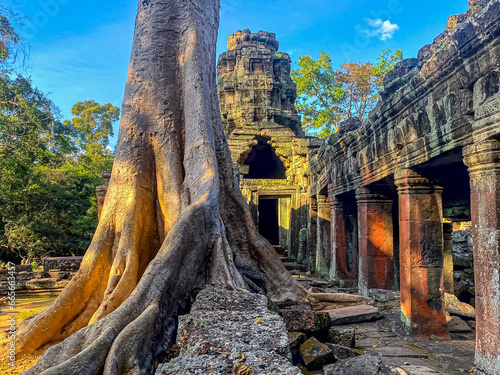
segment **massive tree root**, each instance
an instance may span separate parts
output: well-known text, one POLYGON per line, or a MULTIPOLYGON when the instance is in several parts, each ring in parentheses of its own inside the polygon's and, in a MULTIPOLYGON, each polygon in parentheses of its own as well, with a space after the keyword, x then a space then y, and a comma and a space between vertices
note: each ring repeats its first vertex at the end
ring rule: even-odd
POLYGON ((236 181, 228 147, 222 130, 216 89, 215 52, 218 24, 219 0, 140 0, 115 162, 106 201, 99 226, 79 272, 50 307, 21 326, 16 344, 19 354, 30 353, 50 347, 28 374, 143 374, 152 372, 154 363, 175 339, 176 319, 189 305, 196 292, 209 283, 266 293, 273 298, 304 300, 308 294, 288 274, 270 244, 258 235, 236 181))

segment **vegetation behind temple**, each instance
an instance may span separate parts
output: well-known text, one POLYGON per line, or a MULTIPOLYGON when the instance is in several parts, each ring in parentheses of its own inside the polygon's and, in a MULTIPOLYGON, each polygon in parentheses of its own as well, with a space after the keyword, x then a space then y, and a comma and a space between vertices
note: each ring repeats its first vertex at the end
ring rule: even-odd
POLYGON ((119 109, 108 104, 102 106, 92 101, 77 103, 72 109, 73 120, 60 121, 57 109, 49 99, 32 85, 31 81, 20 76, 13 78, 5 72, 0 76, 0 260, 9 260, 48 256, 81 255, 87 249, 97 224, 97 208, 95 188, 102 183, 99 172, 112 168, 113 154, 108 148, 108 138, 112 133, 112 123, 118 119, 119 109))
POLYGON ((108 148, 109 136, 113 134, 112 123, 119 118, 119 109, 108 104, 100 105, 93 100, 76 103, 72 110, 73 119, 61 121, 57 107, 26 78, 16 73, 17 68, 22 67, 26 58, 23 47, 23 40, 16 32, 14 25, 22 18, 8 8, 0 5, 0 261, 49 256, 82 255, 87 248, 97 225, 97 203, 94 189, 103 182, 99 173, 112 167, 114 156, 108 148))
POLYGON ((339 123, 352 118, 365 119, 370 111, 375 105, 379 97, 379 92, 383 87, 383 78, 403 57, 402 50, 385 50, 377 59, 377 64, 352 62, 342 64, 339 70, 333 70, 331 57, 323 51, 317 61, 309 56, 303 56, 299 58, 297 70, 292 71, 292 78, 296 82, 298 98, 296 106, 298 111, 302 116, 302 126, 307 135, 313 135, 321 137, 325 137, 337 131, 339 123))

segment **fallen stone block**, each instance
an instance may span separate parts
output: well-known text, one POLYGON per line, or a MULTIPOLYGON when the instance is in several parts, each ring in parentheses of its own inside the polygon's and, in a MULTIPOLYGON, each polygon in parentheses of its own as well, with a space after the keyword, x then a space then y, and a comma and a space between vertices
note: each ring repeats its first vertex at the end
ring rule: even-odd
POLYGON ((307 337, 304 333, 300 332, 291 332, 287 335, 289 335, 289 345, 291 349, 299 348, 307 339, 307 337))
POLYGON ((315 291, 315 287, 308 290, 310 300, 311 299, 317 302, 342 303, 356 303, 369 302, 371 299, 358 295, 354 294, 338 293, 325 293, 321 292, 321 289, 315 291))
POLYGON ((374 300, 378 302, 384 302, 395 301, 400 299, 400 292, 392 291, 393 290, 373 289, 369 289, 368 292, 368 296, 372 298, 374 300))
POLYGON ((472 330, 470 326, 463 320, 460 317, 456 316, 447 316, 447 319, 448 331, 454 333, 468 333, 472 332, 472 330))
POLYGON ((300 332, 290 332, 289 334, 288 332, 289 340, 289 345, 291 352, 292 356, 295 357, 299 356, 300 346, 307 340, 307 336, 304 333, 300 332))
POLYGON ((318 370, 322 368, 322 367, 335 361, 334 355, 331 349, 326 345, 318 341, 315 337, 312 337, 305 342, 305 343, 301 345, 300 350, 301 357, 305 365, 308 370, 318 370))
POLYGON ((359 352, 355 349, 348 347, 340 345, 328 343, 325 344, 332 350, 332 351, 336 359, 339 360, 355 357, 361 354, 363 352, 359 352))
POLYGON ((364 355, 358 357, 342 360, 335 364, 324 367, 324 375, 368 375, 391 374, 390 369, 382 364, 382 357, 371 355, 364 355))
POLYGON ((291 365, 285 358, 273 353, 268 353, 262 351, 249 353, 237 356, 231 355, 202 355, 195 357, 178 357, 167 363, 159 365, 155 375, 219 375, 224 374, 247 375, 266 375, 270 374, 277 375, 303 375, 297 367, 291 365))
POLYGON ((466 322, 468 326, 472 329, 476 329, 476 322, 472 320, 466 322))
POLYGON ((475 311, 474 307, 468 304, 459 301, 457 297, 453 294, 445 293, 445 301, 446 311, 451 314, 462 316, 468 318, 475 318, 475 311))
POLYGON ((283 264, 287 270, 291 271, 293 270, 303 272, 307 272, 307 265, 291 262, 283 262, 283 264))
POLYGON ((375 319, 380 318, 380 313, 379 309, 373 306, 365 305, 360 305, 356 306, 352 306, 331 310, 324 310, 330 317, 332 325, 343 325, 363 322, 370 321, 375 319))
POLYGON ((334 326, 330 328, 328 335, 330 344, 331 343, 353 348, 355 345, 355 328, 348 326, 334 326))
POLYGON ((311 310, 303 309, 285 309, 280 311, 280 314, 285 322, 287 330, 290 332, 303 332, 316 334, 324 331, 326 333, 331 325, 329 313, 321 312, 315 312, 311 310))
POLYGON ((279 375, 300 375, 300 370, 289 362, 290 357, 289 338, 284 322, 278 314, 270 311, 268 307, 268 299, 264 296, 242 291, 233 291, 218 287, 208 287, 199 293, 189 315, 179 317, 177 344, 179 351, 178 357, 158 367, 156 375, 204 375, 208 374, 219 375, 223 374, 256 375, 274 374, 279 375))
POLYGON ((59 286, 61 280, 53 278, 42 278, 40 279, 33 279, 29 281, 26 282, 26 288, 29 289, 45 289, 58 288, 62 286, 59 286))

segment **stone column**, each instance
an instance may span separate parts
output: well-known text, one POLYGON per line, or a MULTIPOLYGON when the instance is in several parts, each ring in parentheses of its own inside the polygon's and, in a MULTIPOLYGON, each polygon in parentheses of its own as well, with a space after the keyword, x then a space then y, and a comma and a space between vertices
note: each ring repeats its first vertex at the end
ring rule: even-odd
POLYGON ((398 188, 399 198, 400 257, 400 278, 402 318, 412 333, 421 338, 433 337, 443 339, 450 339, 447 327, 444 298, 443 251, 444 244, 443 225, 442 188, 433 185, 433 183, 412 170, 407 169, 396 173, 395 182, 398 188))
POLYGON ((291 198, 280 198, 279 201, 278 217, 279 223, 279 243, 282 248, 286 250, 286 254, 291 258, 290 236, 290 232, 291 226, 290 227, 291 217, 291 198))
POLYGON ((310 204, 310 210, 309 215, 310 219, 309 224, 309 246, 308 253, 306 257, 306 264, 308 265, 308 269, 312 272, 316 271, 315 270, 315 265, 317 246, 317 229, 318 211, 318 207, 316 197, 311 197, 310 204))
POLYGON ((329 277, 330 273, 331 236, 331 232, 330 203, 328 197, 323 195, 317 195, 317 240, 316 263, 316 271, 320 276, 329 277))
POLYGON ((444 245, 444 284, 445 292, 450 294, 454 294, 454 275, 453 252, 453 243, 452 239, 453 229, 453 223, 443 223, 444 245))
POLYGON ((393 216, 392 212, 393 202, 382 195, 374 192, 365 186, 356 191, 356 195, 358 210, 359 234, 359 263, 358 284, 361 294, 368 296, 368 289, 394 289, 394 259, 393 216))
POLYGON ((500 142, 496 140, 489 140, 463 148, 465 163, 469 168, 471 191, 471 206, 472 232, 474 247, 474 267, 476 298, 476 369, 478 374, 500 374, 500 233, 500 142))
POLYGON ((330 274, 329 276, 331 280, 338 280, 340 276, 338 272, 342 262, 342 254, 345 264, 345 224, 343 218, 342 204, 335 196, 331 196, 330 201, 331 232, 331 244, 330 267, 330 274))

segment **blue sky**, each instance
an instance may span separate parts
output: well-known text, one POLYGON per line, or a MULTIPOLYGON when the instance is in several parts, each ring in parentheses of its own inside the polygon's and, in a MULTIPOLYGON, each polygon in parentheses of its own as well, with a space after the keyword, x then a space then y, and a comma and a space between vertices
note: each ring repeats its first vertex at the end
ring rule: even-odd
MULTIPOLYGON (((318 57, 321 50, 328 52, 336 65, 350 61, 374 61, 383 49, 403 49, 404 57, 415 57, 421 47, 429 43, 444 30, 448 16, 464 12, 468 9, 467 0, 287 0, 222 0, 221 19, 218 47, 218 53, 225 52, 227 37, 235 31, 248 28, 255 32, 262 30, 275 32, 281 43, 281 50, 290 54, 294 63, 302 54, 318 57)), ((26 74, 31 76, 35 84, 53 100, 65 118, 70 118, 72 104, 82 100, 94 99, 103 104, 109 102, 117 106, 121 106, 131 48, 137 0, 6 0, 13 8, 26 15, 25 25, 19 29, 31 45, 30 64, 26 74)))

